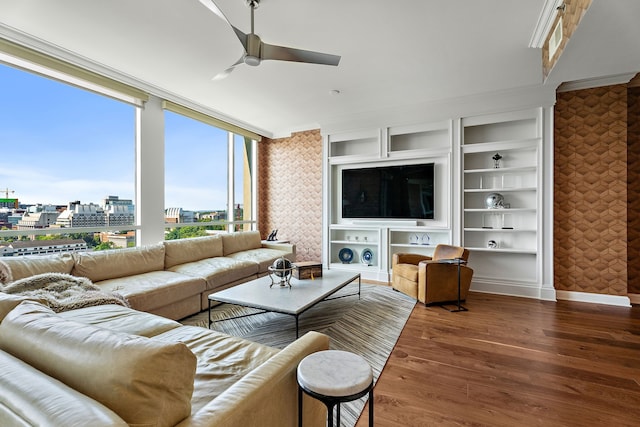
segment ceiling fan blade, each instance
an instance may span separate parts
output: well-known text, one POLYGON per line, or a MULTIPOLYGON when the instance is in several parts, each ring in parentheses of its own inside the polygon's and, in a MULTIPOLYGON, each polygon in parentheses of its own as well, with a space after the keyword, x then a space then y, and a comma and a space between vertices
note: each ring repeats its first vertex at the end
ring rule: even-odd
POLYGON ((245 54, 242 57, 231 66, 218 74, 211 79, 214 81, 221 80, 227 77, 234 69, 237 65, 244 63, 244 58, 245 54))
POLYGON ((247 47, 247 35, 233 25, 231 23, 226 17, 220 8, 215 4, 213 0, 199 0, 201 4, 202 4, 214 13, 228 24, 232 28, 234 32, 246 51, 247 47))
POLYGON ((308 63, 337 66, 341 58, 341 56, 317 52, 268 44, 263 42, 261 48, 261 60, 277 60, 308 63))

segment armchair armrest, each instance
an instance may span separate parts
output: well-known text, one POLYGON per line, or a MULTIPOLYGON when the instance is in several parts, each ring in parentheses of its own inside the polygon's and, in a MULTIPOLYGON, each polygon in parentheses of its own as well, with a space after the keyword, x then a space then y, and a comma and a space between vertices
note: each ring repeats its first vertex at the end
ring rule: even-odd
MULTIPOLYGON (((421 261, 418 266, 418 300, 427 304, 435 302, 445 302, 457 300, 458 280, 458 265, 454 263, 441 263, 436 260, 421 261)), ((473 269, 464 265, 460 265, 460 285, 461 299, 465 300, 470 287, 473 274, 473 269)))
POLYGON ((418 265, 422 261, 429 260, 433 259, 429 256, 412 253, 394 253, 392 259, 392 267, 398 264, 411 264, 418 265))

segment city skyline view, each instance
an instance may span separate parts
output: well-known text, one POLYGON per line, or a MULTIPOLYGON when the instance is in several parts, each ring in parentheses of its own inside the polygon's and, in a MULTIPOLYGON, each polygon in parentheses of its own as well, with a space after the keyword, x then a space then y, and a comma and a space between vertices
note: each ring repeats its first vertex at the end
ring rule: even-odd
MULTIPOLYGON (((0 143, 3 161, 0 167, 0 197, 17 198, 21 204, 41 204, 64 205, 77 200, 84 204, 99 203, 105 197, 111 195, 135 201, 135 107, 116 100, 5 65, 0 64, 0 143)), ((165 208, 180 207, 186 210, 201 211, 226 209, 227 155, 226 151, 227 132, 168 111, 165 115, 165 208)))

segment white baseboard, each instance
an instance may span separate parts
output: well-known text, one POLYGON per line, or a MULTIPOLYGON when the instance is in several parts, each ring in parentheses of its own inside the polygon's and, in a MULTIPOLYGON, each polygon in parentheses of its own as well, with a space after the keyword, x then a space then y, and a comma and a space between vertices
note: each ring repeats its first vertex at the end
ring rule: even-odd
POLYGON ((640 304, 640 294, 628 294, 631 304, 640 304))
POLYGON ((528 282, 508 282, 498 281, 482 278, 474 278, 471 285, 471 291, 495 294, 529 298, 552 301, 556 300, 555 290, 552 288, 541 288, 540 285, 528 282))
POLYGON ((631 299, 627 296, 618 296, 614 295, 600 294, 581 292, 556 290, 557 299, 562 300, 584 302, 602 304, 625 307, 631 307, 631 299))

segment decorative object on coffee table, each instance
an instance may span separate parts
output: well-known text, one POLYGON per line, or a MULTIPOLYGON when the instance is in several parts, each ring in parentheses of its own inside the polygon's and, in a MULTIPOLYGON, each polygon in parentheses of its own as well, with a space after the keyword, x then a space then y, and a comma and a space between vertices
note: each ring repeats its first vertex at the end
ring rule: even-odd
POLYGON ((304 261, 302 262, 296 262, 292 265, 294 266, 293 275, 296 279, 302 280, 307 279, 313 279, 317 278, 322 277, 322 263, 315 261, 304 261))
POLYGON ((270 288, 277 284, 282 287, 291 287, 290 280, 292 274, 293 266, 291 262, 283 257, 276 260, 272 265, 268 267, 269 275, 271 279, 271 283, 270 288))

